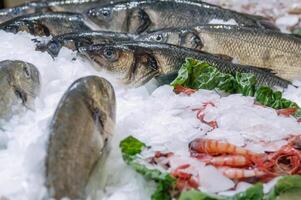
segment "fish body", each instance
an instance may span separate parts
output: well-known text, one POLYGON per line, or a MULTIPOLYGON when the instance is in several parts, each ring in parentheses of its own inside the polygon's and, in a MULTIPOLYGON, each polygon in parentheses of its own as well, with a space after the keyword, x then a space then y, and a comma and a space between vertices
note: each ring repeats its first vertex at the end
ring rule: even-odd
POLYGON ((50 196, 55 199, 61 199, 65 197, 72 199, 86 199, 88 194, 86 194, 86 188, 95 167, 99 161, 106 162, 103 158, 108 150, 111 137, 112 136, 115 122, 115 112, 116 107, 114 90, 110 83, 104 79, 96 76, 88 76, 75 81, 69 88, 62 98, 53 117, 50 127, 50 137, 48 147, 48 153, 46 159, 46 169, 47 185, 49 189, 50 196))
POLYGON ((91 30, 85 22, 84 17, 79 14, 73 13, 63 12, 59 13, 53 13, 33 14, 21 16, 8 21, 0 25, 0 29, 10 32, 16 33, 20 31, 25 31, 38 36, 46 36, 53 35, 51 36, 59 35, 71 32, 89 31, 91 30))
POLYGON ((141 1, 135 1, 121 2, 104 6, 104 5, 90 9, 85 13, 89 18, 103 30, 117 31, 122 32, 139 33, 151 31, 159 29, 167 28, 186 27, 195 25, 208 24, 211 20, 216 19, 226 21, 234 19, 239 26, 243 26, 265 28, 265 24, 261 23, 262 19, 239 13, 206 3, 194 1, 152 0, 145 0, 141 1))
POLYGON ((11 19, 22 15, 31 14, 45 10, 47 7, 47 2, 44 2, 40 1, 38 2, 30 2, 23 4, 23 5, 11 8, 0 9, 0 23, 2 23, 11 19))
POLYGON ((57 57, 62 47, 66 47, 72 50, 78 50, 79 47, 87 45, 96 44, 109 43, 121 41, 128 41, 133 40, 137 37, 136 36, 131 34, 126 33, 106 32, 95 32, 90 31, 86 32, 83 32, 69 33, 61 35, 54 37, 46 44, 40 44, 37 49, 42 51, 46 51, 53 57, 57 57))
POLYGON ((0 62, 0 120, 6 120, 10 119, 13 115, 18 113, 26 108, 32 108, 34 99, 38 96, 40 89, 40 77, 38 69, 32 64, 21 61, 4 60, 0 62))
POLYGON ((96 63, 98 67, 117 73, 125 75, 126 83, 130 83, 136 85, 144 84, 154 77, 161 77, 167 75, 172 75, 177 72, 187 57, 205 61, 217 67, 221 72, 235 74, 236 72, 247 73, 254 73, 260 85, 275 86, 286 87, 290 83, 274 75, 268 70, 256 67, 239 65, 212 55, 186 48, 182 48, 172 45, 155 43, 139 42, 136 43, 132 42, 124 43, 104 45, 92 45, 88 47, 80 48, 80 52, 91 60, 96 63))
POLYGON ((301 76, 301 39, 288 34, 267 30, 257 29, 253 29, 245 27, 240 27, 228 25, 208 25, 204 26, 198 26, 185 29, 176 29, 162 30, 144 35, 137 39, 155 42, 162 42, 195 49, 230 58, 237 60, 240 64, 257 66, 271 69, 279 76, 288 80, 293 80, 301 76))
POLYGON ((117 1, 117 0, 111 1, 113 0, 53 0, 47 2, 47 5, 50 10, 56 12, 71 12, 82 13, 91 8, 96 7, 101 5, 105 5, 109 4, 113 2, 118 2, 122 0, 117 1))

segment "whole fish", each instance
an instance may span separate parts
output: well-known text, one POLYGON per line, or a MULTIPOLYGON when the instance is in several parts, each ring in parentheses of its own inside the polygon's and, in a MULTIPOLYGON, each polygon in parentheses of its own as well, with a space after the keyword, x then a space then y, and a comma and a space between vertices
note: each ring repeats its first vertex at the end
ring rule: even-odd
POLYGON ((19 16, 23 15, 30 14, 38 12, 46 11, 47 9, 47 2, 37 1, 35 2, 29 2, 24 4, 20 6, 14 7, 12 8, 0 9, 0 24, 4 22, 19 16))
POLYGON ((288 34, 267 30, 257 29, 253 29, 245 27, 240 27, 228 25, 206 25, 204 26, 198 26, 190 28, 162 30, 142 36, 138 39, 147 41, 167 43, 205 51, 222 57, 235 60, 244 65, 250 65, 268 68, 274 71, 278 76, 288 80, 293 80, 301 76, 301 39, 288 34))
POLYGON ((203 24, 208 24, 211 20, 216 19, 226 21, 234 19, 239 26, 244 26, 266 28, 266 24, 256 16, 254 17, 226 9, 201 2, 192 1, 152 0, 145 0, 141 1, 133 1, 116 3, 111 5, 101 6, 89 9, 86 14, 89 18, 103 30, 117 31, 122 32, 139 33, 151 31, 159 29, 168 28, 184 27, 203 24))
POLYGON ((49 189, 50 196, 55 199, 61 199, 64 197, 70 199, 87 199, 86 188, 91 178, 90 175, 97 169, 94 169, 98 162, 105 162, 104 158, 108 152, 110 140, 113 132, 115 121, 115 96, 114 89, 108 81, 102 78, 95 76, 88 76, 75 81, 66 92, 60 101, 52 120, 50 127, 50 137, 48 147, 48 153, 46 159, 46 169, 47 185, 49 189))
POLYGON ((42 51, 46 51, 53 57, 57 57, 62 47, 66 47, 72 50, 78 50, 79 47, 86 45, 105 43, 115 42, 120 41, 126 41, 133 40, 138 36, 126 33, 106 32, 97 32, 89 31, 87 32, 83 32, 69 33, 53 37, 50 41, 45 44, 38 44, 37 49, 38 50, 42 51))
POLYGON ((32 109, 34 100, 38 96, 40 89, 40 77, 38 69, 34 65, 22 61, 14 60, 6 60, 0 62, 0 120, 7 120, 11 118, 15 114, 19 112, 24 110, 24 108, 28 108, 32 109))
POLYGON ((84 17, 79 14, 64 12, 60 13, 54 13, 34 14, 22 16, 7 21, 0 25, 0 29, 10 32, 16 33, 20 31, 25 31, 38 36, 46 36, 53 35, 51 36, 60 35, 66 33, 80 31, 89 31, 91 30, 85 22, 84 17))
POLYGON ((125 43, 102 45, 92 45, 88 47, 84 47, 80 48, 80 52, 94 62, 95 62, 100 69, 106 69, 110 71, 124 75, 125 83, 130 83, 134 85, 141 85, 153 78, 171 74, 177 72, 187 57, 190 57, 204 61, 216 66, 221 71, 227 73, 243 72, 255 74, 258 80, 258 84, 273 86, 287 87, 289 82, 282 79, 274 75, 268 70, 250 66, 244 66, 232 63, 226 60, 224 60, 210 54, 206 54, 190 49, 184 48, 180 48, 176 46, 165 44, 141 42, 134 43, 132 42, 123 42, 125 43))

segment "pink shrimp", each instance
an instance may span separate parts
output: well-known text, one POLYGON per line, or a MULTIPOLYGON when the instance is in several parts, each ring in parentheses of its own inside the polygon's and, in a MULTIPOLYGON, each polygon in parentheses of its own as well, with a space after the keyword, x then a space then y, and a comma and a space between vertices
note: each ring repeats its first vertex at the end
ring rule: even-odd
POLYGON ((257 157, 257 154, 254 153, 250 151, 240 147, 238 147, 232 144, 224 142, 221 142, 217 140, 209 139, 202 139, 198 138, 198 139, 193 140, 189 145, 190 150, 199 153, 204 153, 212 155, 224 154, 241 155, 246 157, 247 158, 253 158, 254 156, 257 157))
POLYGON ((247 167, 251 165, 252 163, 251 161, 244 156, 240 155, 228 155, 224 156, 218 156, 214 157, 210 156, 204 156, 203 158, 199 158, 199 160, 206 163, 206 164, 210 164, 216 166, 221 166, 238 167, 247 167))
POLYGON ((284 108, 286 109, 281 109, 277 110, 277 114, 280 115, 288 117, 294 114, 297 110, 296 108, 284 108))
POLYGON ((180 93, 184 93, 188 95, 190 95, 196 92, 197 90, 189 88, 183 87, 185 86, 177 85, 176 85, 174 89, 174 92, 178 94, 180 93))
POLYGON ((221 167, 217 169, 220 171, 225 175, 223 176, 225 176, 229 178, 234 180, 238 180, 255 177, 261 177, 266 175, 266 173, 257 169, 245 169, 237 168, 225 167, 221 167))

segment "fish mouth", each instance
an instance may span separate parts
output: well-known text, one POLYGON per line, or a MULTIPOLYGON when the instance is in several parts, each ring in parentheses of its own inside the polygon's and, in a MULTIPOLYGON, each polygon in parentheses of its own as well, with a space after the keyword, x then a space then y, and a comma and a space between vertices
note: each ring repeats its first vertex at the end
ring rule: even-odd
POLYGON ((33 111, 35 110, 34 105, 34 101, 32 97, 29 96, 31 95, 26 95, 28 94, 21 89, 17 88, 15 90, 15 94, 20 100, 21 98, 22 104, 22 105, 28 109, 33 111))
POLYGON ((151 71, 149 72, 140 78, 132 82, 131 82, 130 78, 124 78, 124 83, 130 85, 134 87, 138 87, 143 85, 150 81, 153 78, 159 75, 159 72, 157 71, 151 71))

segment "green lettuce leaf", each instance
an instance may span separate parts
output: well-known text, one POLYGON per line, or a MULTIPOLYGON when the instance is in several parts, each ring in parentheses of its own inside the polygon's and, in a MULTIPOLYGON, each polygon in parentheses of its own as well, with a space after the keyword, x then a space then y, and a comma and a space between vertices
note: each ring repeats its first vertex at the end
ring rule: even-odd
POLYGON ((266 106, 271 107, 275 109, 296 108, 297 112, 293 115, 298 118, 301 117, 301 108, 295 103, 289 100, 282 97, 282 93, 279 91, 274 91, 270 88, 266 86, 258 86, 257 81, 255 75, 248 73, 243 73, 229 74, 220 72, 216 67, 209 64, 205 62, 196 60, 191 58, 187 58, 185 62, 180 69, 177 77, 171 84, 172 86, 181 85, 188 88, 197 89, 205 89, 210 90, 217 89, 232 94, 241 94, 245 96, 250 96, 255 97, 256 101, 266 106))
POLYGON ((280 195, 297 189, 301 189, 301 176, 297 175, 293 175, 289 176, 286 176, 280 179, 272 190, 271 192, 270 192, 266 195, 265 200, 274 200, 280 195))
POLYGON ((137 157, 137 155, 141 153, 146 146, 144 143, 135 138, 131 136, 129 136, 120 142, 120 147, 122 154, 123 158, 128 165, 132 167, 135 171, 141 174, 146 178, 149 180, 153 180, 153 181, 157 182, 157 186, 156 190, 152 196, 152 200, 172 200, 170 192, 174 186, 176 181, 174 177, 172 177, 169 173, 165 173, 160 171, 156 169, 150 169, 148 168, 144 165, 136 161, 137 157))
POLYGON ((264 196, 263 187, 264 186, 260 183, 258 183, 248 189, 244 192, 239 193, 235 195, 232 197, 227 197, 214 195, 210 195, 199 191, 193 190, 185 192, 182 192, 180 197, 179 200, 262 200, 264 196))

